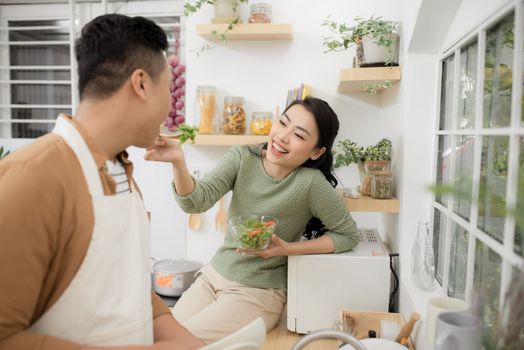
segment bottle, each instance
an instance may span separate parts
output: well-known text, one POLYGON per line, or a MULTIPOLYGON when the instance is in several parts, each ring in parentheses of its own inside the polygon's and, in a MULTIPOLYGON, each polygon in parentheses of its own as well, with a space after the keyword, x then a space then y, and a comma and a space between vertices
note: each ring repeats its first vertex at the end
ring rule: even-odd
POLYGON ((434 255, 429 230, 429 223, 418 222, 417 232, 417 236, 413 244, 412 253, 411 270, 413 283, 419 288, 426 291, 433 291, 435 288, 434 278, 435 272, 435 266, 434 255))
POLYGON ((244 108, 244 99, 241 97, 227 97, 224 99, 223 122, 223 134, 244 134, 246 129, 246 114, 244 108))
POLYGON ((215 86, 198 86, 196 91, 195 102, 195 117, 194 124, 198 126, 200 134, 210 134, 214 133, 215 129, 216 109, 216 98, 217 90, 215 86))

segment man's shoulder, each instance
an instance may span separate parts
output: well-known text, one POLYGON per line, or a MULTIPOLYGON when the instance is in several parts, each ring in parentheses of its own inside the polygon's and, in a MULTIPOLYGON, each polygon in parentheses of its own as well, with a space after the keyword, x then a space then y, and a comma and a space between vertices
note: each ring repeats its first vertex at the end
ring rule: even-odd
POLYGON ((18 178, 22 181, 32 181, 45 182, 49 184, 58 182, 68 178, 71 174, 72 167, 74 167, 75 155, 62 138, 56 134, 50 133, 34 140, 33 142, 15 151, 0 162, 0 177, 9 173, 11 178, 18 178))

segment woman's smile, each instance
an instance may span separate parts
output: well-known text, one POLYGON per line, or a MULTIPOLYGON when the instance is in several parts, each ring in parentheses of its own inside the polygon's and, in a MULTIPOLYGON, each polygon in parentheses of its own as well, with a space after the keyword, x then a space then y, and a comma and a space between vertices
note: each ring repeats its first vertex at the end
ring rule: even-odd
POLYGON ((289 153, 289 151, 284 147, 279 144, 273 140, 270 144, 271 145, 270 149, 272 153, 276 156, 282 156, 289 153))

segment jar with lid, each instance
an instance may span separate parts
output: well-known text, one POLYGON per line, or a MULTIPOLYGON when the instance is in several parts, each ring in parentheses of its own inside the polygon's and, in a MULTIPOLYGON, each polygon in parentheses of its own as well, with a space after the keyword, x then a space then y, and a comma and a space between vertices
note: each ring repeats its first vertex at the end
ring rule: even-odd
POLYGON ((246 115, 244 107, 244 99, 241 97, 233 97, 232 96, 224 98, 223 121, 223 134, 245 134, 246 128, 246 115))
POLYGON ((271 4, 265 3, 254 3, 256 4, 251 4, 250 8, 250 12, 249 23, 272 23, 272 9, 271 4))
POLYGON ((389 171, 390 169, 390 161, 388 160, 366 160, 364 163, 365 171, 369 174, 370 174, 377 171, 389 171))
POLYGON ((389 199, 393 197, 393 185, 392 172, 388 171, 376 171, 371 174, 372 179, 371 182, 371 197, 378 199, 389 199))
POLYGON ((252 117, 251 123, 250 127, 252 135, 268 135, 272 126, 272 112, 253 112, 252 117))
POLYGON ((198 126, 200 134, 210 134, 214 133, 215 126, 216 112, 216 108, 217 90, 215 86, 198 86, 196 91, 195 100, 195 109, 194 107, 195 115, 194 124, 198 126))

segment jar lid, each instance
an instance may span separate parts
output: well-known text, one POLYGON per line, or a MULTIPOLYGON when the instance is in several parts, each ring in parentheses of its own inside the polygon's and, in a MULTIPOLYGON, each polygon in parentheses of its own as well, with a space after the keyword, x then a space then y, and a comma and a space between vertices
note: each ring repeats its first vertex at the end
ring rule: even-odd
POLYGON ((393 173, 390 171, 375 171, 371 173, 373 174, 372 175, 388 176, 392 176, 393 173))
POLYGON ((265 3, 255 3, 250 5, 250 9, 251 11, 260 10, 264 10, 267 12, 272 10, 272 8, 271 4, 265 3))
POLYGON ((252 115, 253 118, 261 118, 272 119, 272 112, 262 112, 258 111, 260 112, 253 112, 252 115))
POLYGON ((244 103, 244 98, 242 97, 232 96, 228 96, 224 98, 224 103, 244 103))
POLYGON ((216 92, 217 90, 216 86, 202 85, 198 86, 196 87, 197 92, 216 92))

